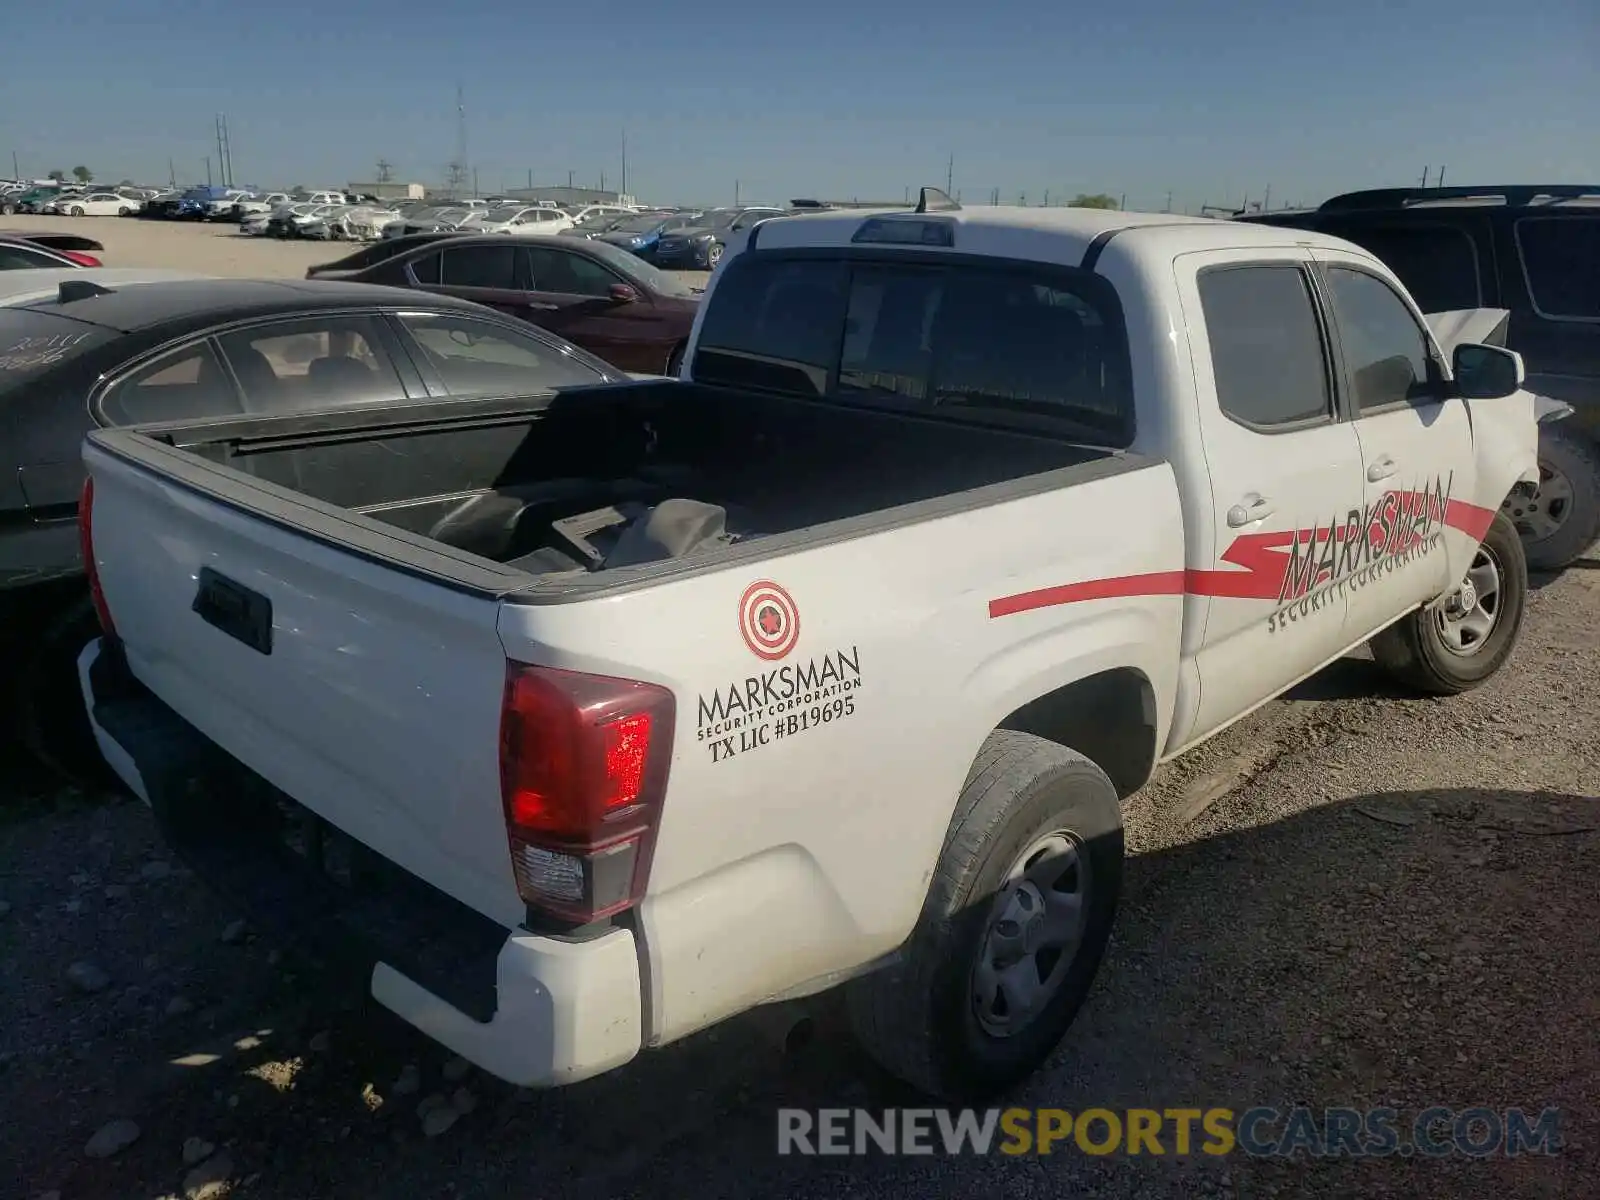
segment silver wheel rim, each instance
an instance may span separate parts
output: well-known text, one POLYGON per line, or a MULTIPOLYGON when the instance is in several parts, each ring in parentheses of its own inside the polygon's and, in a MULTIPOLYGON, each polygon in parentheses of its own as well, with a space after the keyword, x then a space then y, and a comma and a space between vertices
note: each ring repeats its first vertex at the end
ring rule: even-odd
POLYGON ((713 243, 708 250, 708 262, 713 265, 720 261, 724 250, 720 244, 713 243))
POLYGON ((1538 465, 1540 480, 1535 494, 1531 497, 1514 494, 1503 503, 1502 509, 1522 537, 1531 541, 1543 541, 1554 535, 1566 521, 1570 513, 1574 490, 1570 479, 1559 470, 1542 461, 1538 465))
POLYGON ((1444 646, 1454 654, 1465 657, 1474 655, 1480 651, 1497 625, 1501 611, 1503 573, 1498 558, 1485 546, 1479 546, 1461 585, 1434 611, 1444 646))
POLYGON ((994 900, 971 975, 971 996, 974 1015, 982 1031, 996 1038, 1011 1037, 1027 1029, 1059 991, 1080 946, 1087 915, 1091 881, 1087 853, 1078 837, 1061 829, 1036 839, 1015 861, 994 900))

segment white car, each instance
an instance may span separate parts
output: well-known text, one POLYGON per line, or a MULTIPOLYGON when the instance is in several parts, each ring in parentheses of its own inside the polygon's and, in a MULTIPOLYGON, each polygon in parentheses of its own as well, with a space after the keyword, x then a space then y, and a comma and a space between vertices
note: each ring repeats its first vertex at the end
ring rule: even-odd
POLYGON ((277 208, 292 203, 292 197, 286 192, 275 192, 257 196, 242 197, 234 203, 234 213, 242 222, 252 214, 269 214, 277 208))
POLYGON ((601 204, 588 206, 572 210, 572 219, 574 224, 581 224, 591 220, 598 221, 609 216, 624 217, 640 210, 634 207, 626 206, 601 204))
POLYGON ((59 199, 52 204, 55 210, 68 216, 122 216, 136 212, 140 202, 112 191, 97 191, 83 193, 59 199))
POLYGON ((401 219, 401 214, 394 210, 371 205, 355 205, 347 208, 343 213, 328 220, 328 226, 336 240, 369 241, 379 240, 385 227, 391 223, 401 219))
MULTIPOLYGON (((841 986, 863 1048, 918 1089, 961 1105, 1014 1088, 1051 1056, 1087 996, 1113 928, 1124 865, 1124 806, 1157 769, 1359 646, 1411 688, 1441 697, 1483 685, 1511 664, 1530 593, 1521 542, 1500 503, 1538 484, 1537 425, 1521 357, 1499 346, 1441 342, 1387 265, 1337 237, 1201 218, 1069 208, 959 207, 928 192, 914 211, 836 212, 763 222, 711 279, 675 379, 583 387, 560 420, 545 397, 481 421, 403 411, 291 444, 272 426, 187 427, 180 442, 134 428, 92 430, 84 443, 83 558, 104 636, 83 651, 78 672, 103 756, 201 878, 360 969, 375 1000, 486 1071, 521 1086, 561 1087, 756 1007, 841 986), (379 860, 354 890, 321 854, 324 831, 379 860), (268 483, 259 451, 281 457, 268 483)), ((421 319, 430 370, 471 387, 497 369, 485 348, 421 319)), ((323 360, 329 388, 371 374, 345 352, 323 360)), ((1238 895, 1216 894, 1204 919, 1225 924, 1238 895)))
POLYGON ((462 229, 488 233, 502 233, 521 236, 539 236, 554 235, 572 227, 575 223, 573 218, 561 210, 535 206, 531 207, 498 207, 472 214, 462 225, 462 229))

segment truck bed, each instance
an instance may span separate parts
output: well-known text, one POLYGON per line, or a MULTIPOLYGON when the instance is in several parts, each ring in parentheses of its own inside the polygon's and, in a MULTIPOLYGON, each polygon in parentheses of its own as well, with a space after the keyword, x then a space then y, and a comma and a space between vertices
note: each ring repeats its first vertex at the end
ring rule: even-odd
POLYGON ((368 415, 257 419, 162 430, 101 431, 91 438, 101 448, 275 523, 470 591, 548 593, 611 586, 831 539, 1071 482, 1053 473, 1110 461, 1112 453, 1032 432, 664 380, 577 390, 540 404, 499 401, 368 415))

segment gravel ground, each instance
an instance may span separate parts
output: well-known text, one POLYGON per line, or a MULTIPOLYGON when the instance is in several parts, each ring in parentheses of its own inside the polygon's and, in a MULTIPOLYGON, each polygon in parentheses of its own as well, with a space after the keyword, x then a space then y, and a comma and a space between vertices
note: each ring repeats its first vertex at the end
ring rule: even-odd
MULTIPOLYGON (((0 218, 0 229, 67 231, 94 238, 106 247, 99 256, 108 267, 167 268, 230 277, 302 277, 309 266, 338 258, 354 249, 347 243, 288 241, 239 235, 236 226, 226 223, 147 221, 130 218, 56 217, 19 214, 0 218)), ((693 286, 703 286, 708 272, 674 272, 693 286)))
POLYGON ((1367 661, 1345 660, 1166 771, 1131 806, 1128 894, 1112 950, 1090 1003, 1052 1064, 1017 1100, 1048 1107, 1390 1106, 1412 1115, 1429 1105, 1561 1108, 1565 1150, 1555 1158, 1342 1161, 1088 1157, 1072 1149, 1046 1158, 786 1159, 775 1154, 775 1108, 908 1103, 850 1044, 833 1001, 820 1003, 813 1043, 784 1055, 757 1019, 741 1019, 562 1093, 523 1093, 450 1066, 444 1054, 384 1014, 293 977, 293 963, 240 927, 182 869, 169 869, 142 808, 66 796, 13 805, 0 833, 0 1080, 7 1096, 0 1159, 17 1164, 22 1196, 156 1198, 225 1174, 244 1197, 450 1196, 963 1198, 974 1195, 1551 1197, 1600 1195, 1600 1049, 1595 1042, 1600 943, 1591 932, 1600 866, 1600 648, 1600 563, 1586 563, 1540 588, 1512 666, 1480 692, 1444 702, 1395 695, 1367 661), (117 1120, 137 1123, 138 1139, 106 1159, 85 1152, 117 1120))

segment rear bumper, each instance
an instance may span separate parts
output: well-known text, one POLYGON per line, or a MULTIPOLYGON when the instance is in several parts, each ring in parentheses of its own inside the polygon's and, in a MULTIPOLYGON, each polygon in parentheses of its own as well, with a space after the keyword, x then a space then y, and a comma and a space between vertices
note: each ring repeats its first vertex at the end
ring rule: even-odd
POLYGON ((601 1074, 636 1057, 643 1040, 642 993, 637 949, 632 931, 616 927, 584 940, 565 940, 500 926, 359 846, 350 846, 348 878, 335 881, 321 865, 330 857, 317 833, 318 865, 289 846, 284 829, 297 836, 294 813, 316 819, 212 742, 136 681, 118 654, 96 639, 79 656, 79 677, 98 744, 112 770, 150 807, 169 846, 209 885, 247 910, 255 921, 335 973, 353 973, 374 998, 423 1032, 488 1072, 515 1085, 555 1087, 601 1074))

